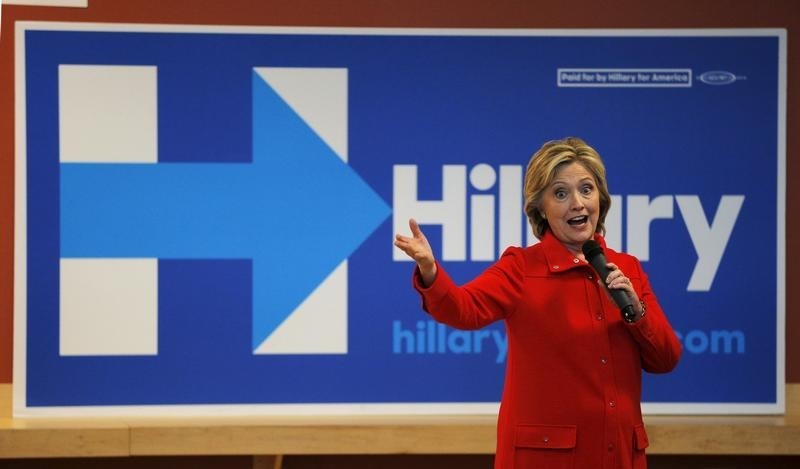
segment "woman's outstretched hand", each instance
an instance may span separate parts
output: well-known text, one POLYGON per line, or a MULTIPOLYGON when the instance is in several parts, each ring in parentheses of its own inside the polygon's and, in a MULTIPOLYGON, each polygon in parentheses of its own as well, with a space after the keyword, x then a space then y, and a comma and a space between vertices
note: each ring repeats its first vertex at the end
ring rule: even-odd
POLYGON ((417 263, 425 286, 431 285, 436 277, 437 269, 432 249, 427 239, 421 230, 417 222, 413 218, 409 220, 409 225, 411 232, 411 237, 405 236, 400 234, 396 234, 394 244, 417 263))

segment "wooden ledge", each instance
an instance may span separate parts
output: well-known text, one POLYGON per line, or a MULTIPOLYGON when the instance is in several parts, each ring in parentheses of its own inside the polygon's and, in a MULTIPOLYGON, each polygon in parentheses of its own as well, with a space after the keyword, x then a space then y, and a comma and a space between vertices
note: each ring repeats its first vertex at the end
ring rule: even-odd
POLYGON ((752 416, 665 417, 659 416, 645 417, 645 422, 651 446, 647 450, 648 454, 735 455, 800 455, 800 417, 787 415, 783 417, 752 416))
POLYGON ((176 427, 166 422, 137 423, 131 426, 131 455, 203 454, 281 454, 285 455, 320 454, 494 454, 496 418, 492 416, 463 418, 450 416, 416 418, 378 417, 367 418, 359 417, 328 417, 312 419, 306 418, 272 420, 256 419, 247 421, 222 419, 195 422, 176 427))
MULTIPOLYGON (((0 418, 0 458, 197 455, 439 454, 490 454, 494 452, 496 423, 494 416, 323 416, 317 417, 124 418, 72 419, 24 419, 0 418)), ((651 444, 647 454, 695 455, 800 455, 800 384, 787 385, 787 413, 783 416, 646 416, 645 421, 651 444)))
POLYGON ((89 421, 84 422, 51 420, 45 421, 36 421, 2 418, 0 422, 0 458, 61 457, 97 457, 130 456, 130 427, 124 423, 89 421))

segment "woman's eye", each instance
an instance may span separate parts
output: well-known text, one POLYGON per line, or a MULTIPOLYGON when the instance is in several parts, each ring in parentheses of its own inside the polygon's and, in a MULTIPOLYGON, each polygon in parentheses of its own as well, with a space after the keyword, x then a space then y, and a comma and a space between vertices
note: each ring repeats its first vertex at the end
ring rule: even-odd
POLYGON ((589 186, 584 186, 582 189, 582 193, 585 195, 591 194, 593 190, 593 187, 589 186))
POLYGON ((561 200, 563 200, 565 197, 566 199, 566 191, 562 190, 557 190, 555 193, 555 195, 556 199, 561 200))

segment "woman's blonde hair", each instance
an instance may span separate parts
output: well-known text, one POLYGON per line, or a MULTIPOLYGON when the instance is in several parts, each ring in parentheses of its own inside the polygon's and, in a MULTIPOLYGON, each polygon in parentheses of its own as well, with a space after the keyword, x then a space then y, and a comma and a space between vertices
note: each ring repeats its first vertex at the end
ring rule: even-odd
POLYGON ((611 199, 607 185, 605 168, 599 153, 581 139, 574 137, 568 137, 563 139, 546 142, 532 157, 527 167, 524 186, 525 205, 524 209, 535 236, 540 240, 549 227, 547 220, 541 214, 541 201, 543 192, 552 182, 558 170, 564 165, 577 162, 593 175, 599 191, 600 209, 596 231, 605 235, 604 223, 611 203, 611 199))

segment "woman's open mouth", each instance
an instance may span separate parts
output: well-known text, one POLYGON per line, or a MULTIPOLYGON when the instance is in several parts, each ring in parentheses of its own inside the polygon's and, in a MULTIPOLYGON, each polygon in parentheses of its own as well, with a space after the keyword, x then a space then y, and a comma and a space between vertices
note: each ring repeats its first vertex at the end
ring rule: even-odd
POLYGON ((582 215, 584 216, 580 216, 572 218, 567 221, 568 224, 572 226, 579 226, 585 224, 588 220, 588 216, 586 215, 582 215))

